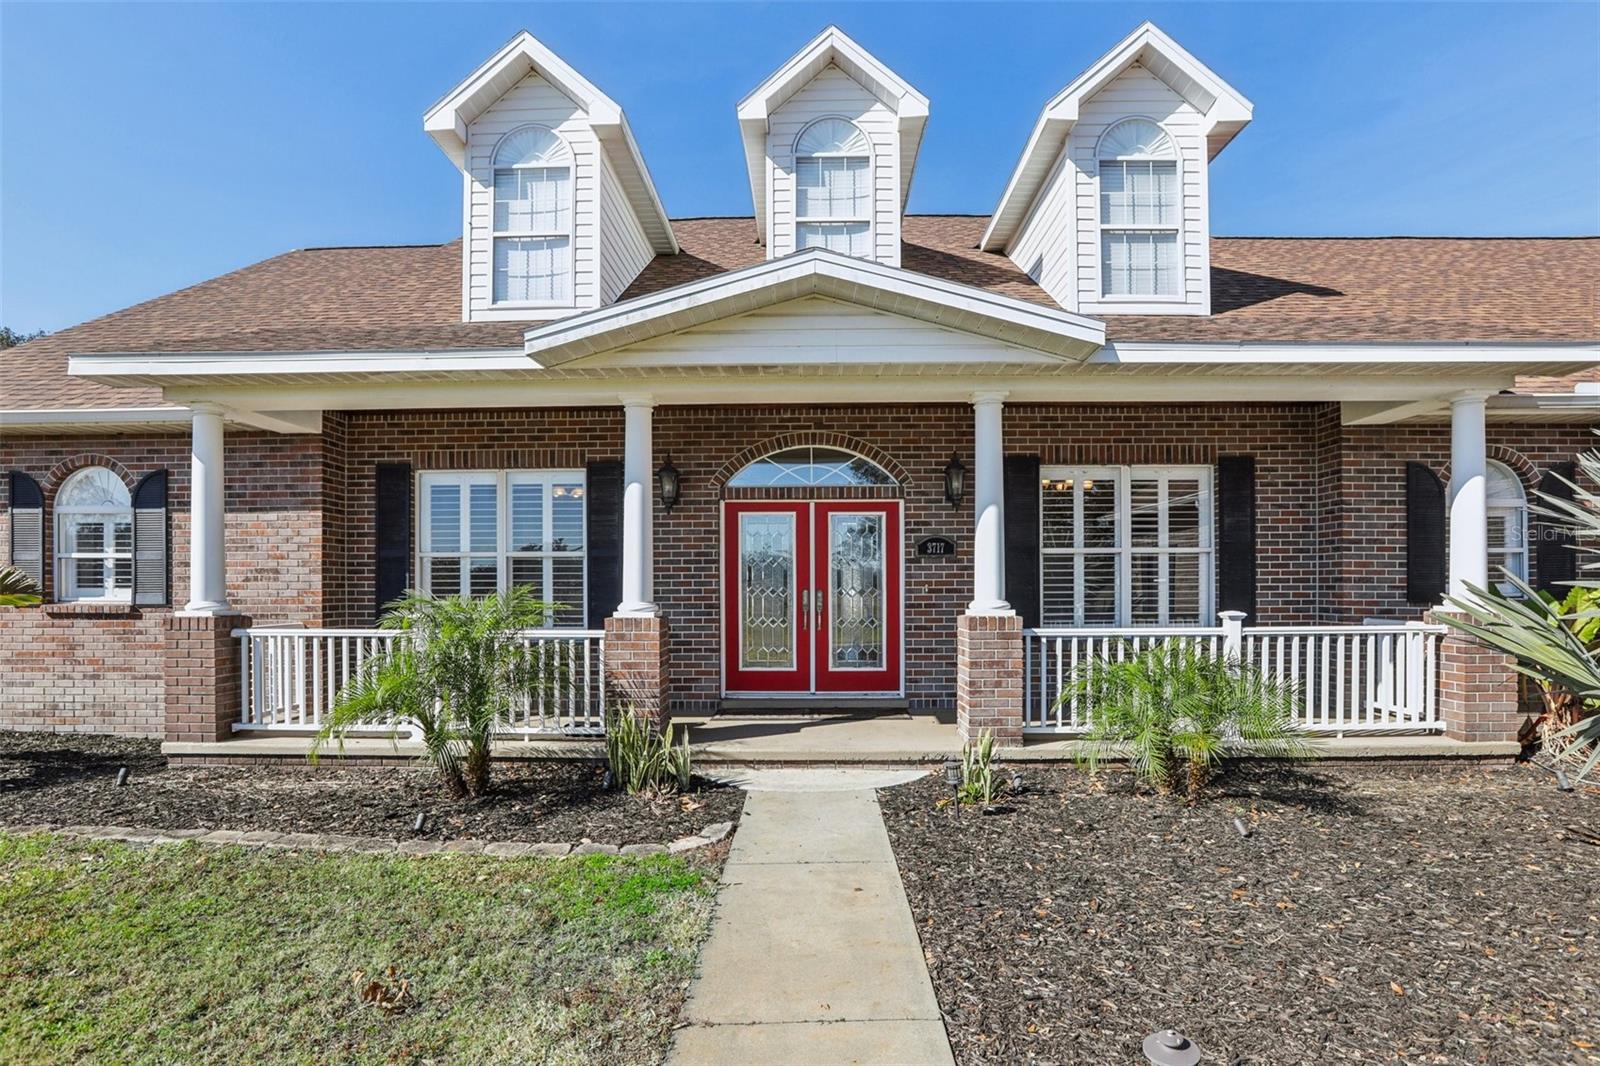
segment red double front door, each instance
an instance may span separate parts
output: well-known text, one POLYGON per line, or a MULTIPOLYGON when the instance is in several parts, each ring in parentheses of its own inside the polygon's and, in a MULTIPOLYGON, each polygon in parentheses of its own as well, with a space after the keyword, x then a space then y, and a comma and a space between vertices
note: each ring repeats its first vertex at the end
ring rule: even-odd
POLYGON ((729 694, 895 694, 902 689, 901 515, 899 501, 725 503, 723 539, 724 683, 729 694))

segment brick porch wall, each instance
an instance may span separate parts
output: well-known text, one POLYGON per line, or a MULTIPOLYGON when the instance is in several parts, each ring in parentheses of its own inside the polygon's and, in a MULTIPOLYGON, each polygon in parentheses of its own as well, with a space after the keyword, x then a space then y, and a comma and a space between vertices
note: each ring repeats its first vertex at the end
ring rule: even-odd
POLYGON ((992 732, 1000 746, 1013 746, 1022 744, 1024 681, 1022 621, 1018 616, 963 615, 957 619, 956 632, 956 705, 958 729, 963 740, 973 740, 986 730, 992 732))
POLYGON ((188 616, 176 614, 166 619, 163 698, 163 739, 180 742, 205 742, 228 739, 241 711, 242 684, 240 642, 232 636, 232 629, 251 625, 249 616, 188 616))
MULTIPOLYGON (((1517 739, 1525 717, 1517 672, 1512 668, 1512 658, 1453 628, 1441 640, 1438 666, 1439 710, 1450 738, 1467 741, 1512 741, 1517 739)), ((1440 622, 1440 612, 1428 612, 1427 621, 1440 622)))
POLYGON ((608 687, 607 704, 611 714, 631 713, 646 716, 659 727, 669 717, 671 668, 667 619, 659 617, 612 617, 605 620, 605 665, 608 687))

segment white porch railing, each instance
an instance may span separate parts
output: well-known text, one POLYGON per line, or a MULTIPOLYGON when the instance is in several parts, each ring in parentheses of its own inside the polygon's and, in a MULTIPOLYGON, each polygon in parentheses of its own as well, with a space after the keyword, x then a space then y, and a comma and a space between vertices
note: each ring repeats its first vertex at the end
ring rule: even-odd
POLYGON ((1418 624, 1284 627, 1244 627, 1236 616, 1217 627, 1159 628, 1039 628, 1025 630, 1025 732, 1071 733, 1084 731, 1093 709, 1074 696, 1059 700, 1072 686, 1074 678, 1097 662, 1121 661, 1145 649, 1173 640, 1196 641, 1211 654, 1227 654, 1298 686, 1304 695, 1298 723, 1309 732, 1327 734, 1441 731, 1437 702, 1437 657, 1443 627, 1418 624))
MULTIPOLYGON (((320 728, 341 690, 362 671, 369 659, 404 637, 397 632, 375 629, 313 629, 284 625, 235 630, 233 634, 241 643, 242 712, 234 731, 314 731, 320 728)), ((541 629, 522 632, 519 638, 540 666, 557 668, 562 681, 555 692, 530 695, 517 710, 505 735, 603 734, 605 723, 604 630, 541 629)), ((406 725, 398 722, 390 732, 406 732, 406 725)))

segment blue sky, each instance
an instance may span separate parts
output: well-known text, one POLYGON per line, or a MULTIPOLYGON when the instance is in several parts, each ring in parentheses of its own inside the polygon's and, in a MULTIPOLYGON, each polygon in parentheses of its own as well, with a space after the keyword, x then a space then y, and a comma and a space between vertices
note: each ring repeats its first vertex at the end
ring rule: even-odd
POLYGON ((460 235, 459 175, 421 130, 421 112, 521 27, 532 31, 625 107, 667 208, 675 217, 750 213, 734 103, 826 23, 835 22, 930 97, 932 114, 911 197, 912 212, 989 212, 1044 100, 1148 16, 1256 103, 1255 121, 1213 165, 1213 231, 1221 235, 1568 234, 1600 233, 1600 4, 652 4, 339 4, 113 5, 0 3, 0 325, 57 329, 299 246, 438 242, 460 235))

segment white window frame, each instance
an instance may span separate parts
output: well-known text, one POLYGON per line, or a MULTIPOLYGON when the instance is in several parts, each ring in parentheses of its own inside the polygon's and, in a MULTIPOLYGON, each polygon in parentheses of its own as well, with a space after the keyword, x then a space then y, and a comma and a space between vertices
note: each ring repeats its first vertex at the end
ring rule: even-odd
POLYGON ((414 587, 432 593, 426 581, 427 559, 459 559, 462 563, 460 594, 470 590, 469 560, 494 557, 497 568, 496 592, 507 592, 511 587, 511 563, 515 560, 543 560, 539 598, 551 603, 554 590, 554 559, 578 559, 581 564, 581 592, 576 602, 567 603, 576 621, 550 620, 553 627, 586 629, 588 582, 588 491, 585 471, 581 469, 425 471, 416 474, 415 541, 414 587), (541 484, 544 488, 542 522, 547 545, 540 551, 517 551, 511 545, 510 488, 518 484, 541 484), (578 550, 554 551, 549 545, 553 527, 554 485, 577 483, 583 490, 584 545, 578 550), (451 483, 461 488, 461 551, 434 551, 430 549, 431 505, 430 486, 451 483), (470 513, 467 496, 471 485, 494 485, 496 489, 496 539, 494 551, 469 551, 470 513))
POLYGON ((1511 517, 1519 547, 1488 548, 1488 578, 1507 595, 1520 596, 1520 591, 1503 579, 1499 571, 1502 565, 1524 583, 1529 579, 1528 528, 1528 507, 1526 490, 1516 472, 1506 464, 1495 460, 1487 460, 1486 470, 1498 470, 1517 490, 1517 498, 1486 496, 1486 511, 1488 522, 1492 525, 1498 518, 1511 517), (1503 558, 1503 562, 1497 561, 1497 557, 1503 558))
POLYGON ((526 124, 508 132, 498 140, 490 161, 490 190, 489 221, 491 246, 488 265, 490 307, 501 309, 573 307, 576 303, 575 251, 576 210, 576 156, 569 141, 554 129, 537 124, 526 124), (564 239, 566 243, 566 281, 568 292, 566 300, 496 300, 496 249, 502 240, 545 239, 564 239), (498 198, 498 172, 518 169, 566 170, 567 208, 566 212, 568 224, 565 230, 500 230, 496 225, 498 198), (497 158, 502 147, 508 139, 530 129, 538 129, 549 133, 565 147, 567 158, 565 166, 543 164, 516 164, 500 167, 497 158))
POLYGON ((1181 303, 1187 300, 1184 225, 1184 162, 1175 137, 1158 120, 1145 116, 1130 116, 1114 123, 1105 130, 1096 149, 1094 202, 1097 222, 1095 259, 1099 301, 1110 303, 1181 303), (1171 224, 1111 223, 1105 218, 1102 175, 1107 164, 1118 165, 1134 162, 1147 163, 1166 162, 1174 165, 1175 199, 1175 219, 1171 224), (1177 286, 1173 292, 1144 294, 1109 292, 1106 253, 1106 236, 1113 233, 1171 234, 1174 239, 1174 275, 1177 286), (1128 122, 1148 122, 1162 129, 1172 146, 1170 154, 1103 154, 1102 145, 1116 128, 1128 122))
POLYGON ((131 603, 135 581, 133 540, 135 515, 130 491, 116 472, 104 466, 88 466, 74 472, 62 484, 54 496, 59 502, 73 482, 98 473, 103 473, 122 486, 129 499, 127 506, 107 505, 87 506, 57 505, 54 509, 54 551, 57 602, 131 603), (73 524, 101 524, 104 550, 97 552, 65 551, 68 526, 73 524), (89 593, 80 592, 77 582, 77 564, 83 560, 98 560, 102 562, 102 584, 99 590, 89 593), (117 551, 115 544, 115 523, 120 518, 125 518, 130 532, 127 551, 117 551), (127 562, 128 587, 116 588, 116 565, 121 561, 127 562))
POLYGON ((794 251, 803 250, 802 234, 807 226, 816 226, 865 224, 867 252, 861 258, 871 258, 876 247, 874 218, 876 203, 875 159, 870 138, 858 124, 843 116, 825 116, 808 123, 796 138, 796 150, 793 161, 794 192, 794 251), (866 165, 868 194, 866 215, 845 216, 835 215, 813 216, 800 214, 800 170, 803 162, 824 160, 864 161, 866 165), (800 154, 798 148, 808 132, 818 124, 832 121, 843 122, 853 127, 867 143, 867 152, 863 154, 846 152, 828 152, 800 154))
POLYGON ((1204 465, 1104 465, 1096 466, 1042 466, 1038 499, 1041 540, 1038 580, 1043 611, 1044 567, 1046 556, 1075 558, 1073 626, 1095 628, 1109 623, 1084 621, 1083 557, 1094 555, 1115 557, 1115 621, 1108 624, 1117 628, 1147 628, 1214 624, 1216 547, 1214 469, 1204 465), (1043 482, 1059 480, 1085 481, 1115 479, 1115 546, 1083 549, 1082 490, 1073 490, 1075 547, 1068 548, 1045 548, 1043 482), (1135 556, 1198 556, 1198 622, 1170 622, 1169 567, 1163 564, 1159 582, 1158 620, 1151 622, 1134 622, 1132 615, 1133 561, 1135 556), (1168 545, 1168 486, 1173 481, 1195 481, 1199 487, 1198 512, 1200 544, 1196 547, 1175 547, 1168 545), (1158 481, 1161 504, 1157 546, 1132 545, 1132 486, 1134 481, 1158 481))

